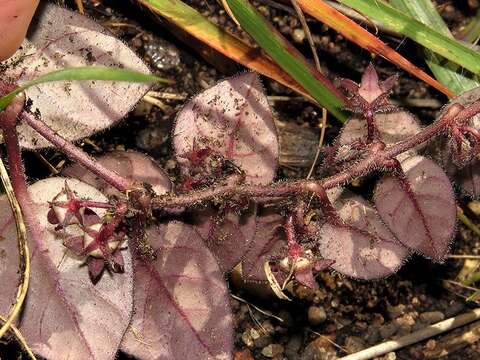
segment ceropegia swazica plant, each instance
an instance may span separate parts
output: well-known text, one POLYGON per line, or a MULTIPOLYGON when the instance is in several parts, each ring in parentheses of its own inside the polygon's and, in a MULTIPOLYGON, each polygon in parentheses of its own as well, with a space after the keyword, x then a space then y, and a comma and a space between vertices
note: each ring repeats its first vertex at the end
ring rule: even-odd
MULTIPOLYGON (((245 280, 283 283, 290 279, 315 288, 315 273, 329 268, 358 279, 379 279, 395 272, 413 251, 439 262, 445 258, 454 233, 456 210, 454 192, 448 176, 437 163, 426 156, 429 141, 440 140, 435 145, 443 164, 448 160, 450 177, 458 179, 477 158, 479 137, 476 115, 480 110, 478 89, 451 101, 433 124, 423 129, 414 116, 393 105, 387 100, 396 78, 380 81, 373 67, 369 65, 359 84, 344 79, 341 84, 347 94, 352 115, 334 144, 327 149, 316 179, 274 182, 279 152, 276 126, 259 78, 252 72, 226 79, 190 100, 177 115, 172 134, 174 151, 181 175, 174 184, 152 158, 136 152, 114 152, 93 160, 70 142, 92 134, 118 121, 142 96, 149 86, 126 83, 59 82, 30 88, 0 113, 0 118, 13 187, 27 223, 31 253, 31 282, 21 318, 15 323, 35 353, 46 358, 114 359, 119 349, 139 359, 227 359, 232 357, 233 326, 224 274, 240 263, 245 280), (75 162, 59 177, 47 178, 27 187, 19 150, 54 145, 75 162), (371 200, 346 188, 352 180, 379 175, 371 200)), ((51 5, 46 5, 20 52, 2 66, 2 93, 49 71, 69 65, 100 64, 147 71, 141 61, 119 41, 91 20, 51 5)), ((0 257, 0 314, 7 314, 15 297, 19 263, 14 221, 6 199, 1 197, 0 226, 1 232, 0 257)))

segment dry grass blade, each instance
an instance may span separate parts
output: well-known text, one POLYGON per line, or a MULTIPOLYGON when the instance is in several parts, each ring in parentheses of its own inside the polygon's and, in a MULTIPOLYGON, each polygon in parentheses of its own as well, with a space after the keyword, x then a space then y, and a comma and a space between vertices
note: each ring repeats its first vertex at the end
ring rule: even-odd
POLYGON ((6 192, 8 200, 14 216, 17 230, 17 237, 19 252, 19 262, 20 278, 15 301, 4 323, 0 329, 0 340, 11 326, 13 322, 19 314, 21 310, 28 290, 30 275, 30 256, 27 241, 27 231, 19 205, 14 193, 8 174, 2 159, 0 157, 0 177, 6 192))
POLYGON ((394 340, 390 340, 350 355, 340 358, 342 360, 366 360, 381 356, 387 353, 403 348, 407 346, 449 331, 477 320, 480 318, 480 307, 470 312, 466 313, 447 319, 414 332, 394 340))
POLYGON ((336 30, 346 38, 367 50, 378 55, 382 56, 401 68, 427 83, 449 97, 454 95, 452 91, 437 81, 387 45, 378 38, 323 1, 321 0, 297 0, 303 11, 336 30))
POLYGON ((281 287, 271 269, 270 264, 267 260, 264 264, 264 269, 266 277, 270 286, 272 290, 279 299, 291 301, 291 299, 287 296, 283 292, 281 287))

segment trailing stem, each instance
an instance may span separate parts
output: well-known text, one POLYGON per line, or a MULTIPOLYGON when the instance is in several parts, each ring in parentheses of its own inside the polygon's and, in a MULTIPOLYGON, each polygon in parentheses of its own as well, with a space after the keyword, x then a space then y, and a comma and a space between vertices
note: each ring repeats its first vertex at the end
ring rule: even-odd
POLYGON ((337 187, 346 185, 356 178, 367 175, 374 171, 381 169, 389 169, 389 165, 396 156, 421 144, 427 142, 444 133, 450 128, 463 123, 480 112, 480 101, 466 108, 458 104, 452 105, 449 109, 440 119, 417 134, 405 140, 388 147, 381 141, 375 140, 366 146, 366 155, 356 163, 334 175, 321 180, 304 180, 279 182, 268 185, 234 184, 217 185, 212 187, 183 194, 175 194, 171 193, 155 197, 152 201, 152 208, 170 208, 191 206, 214 199, 229 197, 286 197, 284 196, 314 194, 322 204, 326 201, 325 191, 337 187))
POLYGON ((134 186, 133 182, 119 175, 114 171, 108 169, 96 161, 90 156, 55 132, 47 125, 42 121, 37 119, 35 116, 28 112, 22 111, 19 118, 42 136, 59 150, 65 153, 70 159, 83 166, 93 173, 98 176, 117 189, 122 192, 124 192, 130 189, 134 186))
MULTIPOLYGON (((2 160, 0 158, 0 177, 5 188, 7 196, 15 221, 17 232, 17 236, 19 255, 19 267, 20 279, 17 291, 15 302, 11 308, 3 324, 0 328, 0 340, 9 328, 17 337, 22 344, 27 345, 22 341, 22 337, 18 335, 18 331, 13 327, 13 323, 20 312, 24 303, 28 289, 30 276, 30 255, 27 243, 27 232, 20 207, 16 197, 6 169, 2 160)), ((15 118, 23 106, 24 97, 17 99, 13 105, 0 114, 0 122, 8 117, 15 118)))

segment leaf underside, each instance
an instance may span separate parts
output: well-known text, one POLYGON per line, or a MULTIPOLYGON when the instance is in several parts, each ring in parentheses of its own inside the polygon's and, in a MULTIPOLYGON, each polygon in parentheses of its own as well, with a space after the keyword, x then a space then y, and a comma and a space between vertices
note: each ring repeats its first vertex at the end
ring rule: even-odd
POLYGON ((130 329, 125 336, 121 349, 127 353, 143 360, 158 359, 230 359, 233 348, 233 321, 230 310, 228 292, 224 278, 214 258, 191 226, 176 222, 171 222, 166 225, 148 228, 147 235, 150 243, 157 252, 157 258, 152 262, 136 259, 134 263, 135 275, 135 310, 130 329))
POLYGON ((178 114, 173 133, 173 144, 175 153, 183 173, 188 173, 190 165, 184 155, 192 151, 194 146, 211 149, 215 153, 232 162, 246 174, 246 182, 254 184, 267 184, 273 180, 277 168, 278 152, 278 144, 277 133, 271 111, 259 80, 255 73, 249 72, 222 81, 201 93, 188 102, 178 114))
MULTIPOLYGON (((161 195, 171 190, 172 186, 171 182, 164 170, 158 166, 156 162, 148 156, 135 151, 115 151, 98 157, 96 161, 110 170, 114 171, 130 180, 134 180, 143 183, 150 184, 157 195, 161 195)), ((65 169, 62 173, 66 176, 73 177, 93 186, 108 196, 114 195, 119 196, 120 192, 86 169, 78 164, 73 164, 65 169)))
POLYGON ((335 261, 331 267, 341 273, 351 277, 370 280, 384 277, 398 270, 408 255, 408 250, 398 241, 381 220, 375 208, 361 197, 353 194, 345 189, 337 199, 334 204, 340 217, 343 221, 344 225, 327 222, 320 227, 318 235, 319 241, 318 245, 321 255, 326 259, 330 259, 335 261))
POLYGON ((399 179, 391 175, 386 175, 380 180, 375 189, 375 204, 381 217, 402 244, 420 253, 437 261, 442 261, 447 252, 455 230, 456 216, 456 205, 452 186, 445 172, 433 161, 421 156, 414 156, 402 161, 401 165, 406 177, 409 190, 403 186, 399 179))
MULTIPOLYGON (((87 17, 52 4, 41 4, 31 25, 27 37, 19 51, 9 60, 0 64, 3 70, 2 81, 13 83, 25 82, 52 71, 71 67, 95 65, 130 69, 145 73, 150 71, 138 56, 105 28, 87 17)), ((126 115, 145 93, 149 89, 149 85, 136 83, 93 81, 83 81, 79 82, 57 82, 44 84, 30 88, 26 92, 27 99, 31 102, 30 111, 41 119, 66 139, 73 141, 107 128, 126 115)), ((28 148, 40 148, 50 146, 48 142, 35 133, 27 126, 22 124, 18 127, 21 146, 28 148)))
MULTIPOLYGON (((74 255, 62 245, 62 240, 47 221, 48 204, 64 185, 66 178, 50 178, 36 183, 29 188, 37 218, 37 223, 33 225, 41 232, 41 243, 34 243, 29 235, 29 246, 32 253, 31 262, 31 281, 19 328, 34 352, 48 359, 114 359, 120 342, 129 323, 133 305, 133 280, 131 256, 129 250, 121 250, 125 261, 125 273, 118 274, 105 273, 96 285, 92 283, 83 259, 74 255)), ((0 254, 6 254, 0 258, 0 283, 4 284, 0 301, 0 313, 6 314, 14 299, 13 284, 17 284, 18 253, 14 239, 16 235, 15 224, 5 196, 0 199, 1 206, 0 219, 1 236, 4 241, 0 241, 0 254)), ((77 180, 68 179, 68 186, 82 196, 101 201, 107 200, 99 191, 77 180)), ((102 215, 102 211, 97 212, 102 215)))

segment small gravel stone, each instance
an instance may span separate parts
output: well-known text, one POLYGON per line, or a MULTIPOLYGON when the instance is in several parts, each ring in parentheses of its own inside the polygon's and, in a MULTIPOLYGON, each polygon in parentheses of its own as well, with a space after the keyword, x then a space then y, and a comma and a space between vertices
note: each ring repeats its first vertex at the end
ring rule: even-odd
POLYGON ((395 353, 393 352, 389 352, 391 353, 387 353, 383 358, 383 360, 396 360, 397 358, 395 353))
POLYGON ((348 336, 345 341, 344 346, 349 353, 354 353, 362 350, 366 348, 366 346, 367 346, 365 342, 362 338, 354 336, 348 336))
POLYGON ((393 322, 392 322, 384 325, 379 328, 379 331, 382 338, 385 339, 389 338, 395 334, 398 330, 399 325, 393 322))
POLYGON ((467 204, 468 208, 476 215, 479 216, 480 214, 480 202, 478 201, 473 201, 467 204))
POLYGON ((365 335, 365 339, 370 345, 378 343, 380 339, 380 334, 378 328, 374 327, 369 327, 371 328, 368 328, 365 335))
POLYGON ((263 348, 261 352, 263 356, 267 357, 268 358, 272 358, 283 353, 284 349, 284 348, 282 345, 273 343, 275 344, 271 344, 263 348))
POLYGON ((257 339, 254 340, 254 344, 255 348, 264 348, 272 342, 272 338, 269 336, 262 336, 257 339))
POLYGON ((247 329, 247 331, 243 332, 242 336, 242 340, 244 344, 248 347, 253 347, 254 342, 250 335, 250 333, 247 329))
POLYGON ((303 29, 297 28, 296 30, 295 28, 292 34, 292 37, 294 41, 294 42, 299 43, 303 43, 303 42, 305 38, 305 33, 303 29))
POLYGON ((431 351, 433 351, 436 347, 437 344, 435 340, 434 339, 430 339, 426 344, 426 350, 431 351))
POLYGON ((394 319, 399 317, 405 314, 406 310, 406 306, 404 304, 400 304, 396 306, 389 306, 388 305, 387 310, 391 319, 394 319))
POLYGON ((445 319, 445 315, 442 312, 438 311, 434 311, 430 312, 425 312, 420 314, 420 320, 425 323, 428 324, 432 324, 441 321, 445 319))
POLYGON ((298 334, 293 334, 289 339, 285 346, 285 349, 284 353, 288 360, 298 360, 299 358, 299 352, 302 347, 302 337, 298 334))
POLYGON ((462 303, 457 301, 452 301, 449 305, 445 310, 444 313, 446 318, 449 318, 457 315, 463 311, 465 307, 466 306, 462 303))
POLYGON ((324 308, 320 306, 310 306, 308 310, 308 320, 311 325, 316 326, 322 323, 326 320, 327 316, 324 308))
POLYGON ((328 351, 323 348, 309 347, 307 347, 301 359, 304 360, 337 360, 338 358, 335 353, 328 351))
POLYGON ((253 340, 255 340, 259 338, 260 338, 260 334, 256 329, 252 328, 250 330, 250 335, 253 340))

